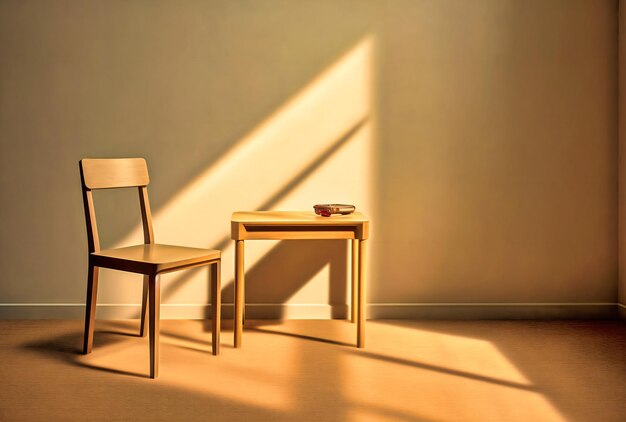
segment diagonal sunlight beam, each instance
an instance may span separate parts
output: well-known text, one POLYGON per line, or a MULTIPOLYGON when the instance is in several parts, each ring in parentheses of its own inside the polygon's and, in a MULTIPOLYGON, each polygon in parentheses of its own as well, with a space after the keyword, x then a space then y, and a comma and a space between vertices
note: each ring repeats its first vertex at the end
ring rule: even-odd
POLYGON ((256 209, 260 211, 270 210, 283 199, 309 176, 322 167, 323 164, 327 162, 329 158, 333 156, 339 149, 352 139, 355 134, 367 123, 368 117, 367 115, 347 130, 344 134, 332 144, 324 150, 300 172, 291 178, 289 182, 263 203, 256 209))
MULTIPOLYGON (((289 180, 273 195, 255 209, 260 211, 265 210, 270 210, 284 199, 317 170, 320 168, 352 138, 367 122, 367 118, 364 118, 351 128, 336 141, 325 150, 321 152, 319 156, 314 158, 309 164, 290 180, 289 180)), ((198 269, 184 274, 180 274, 176 279, 169 282, 163 288, 163 299, 166 300, 179 288, 199 271, 202 271, 198 269)), ((209 247, 223 251, 233 247, 229 232, 219 241, 209 247)), ((225 287, 233 282, 232 278, 224 281, 225 287)), ((254 264, 247 267, 246 271, 254 270, 254 264)), ((268 249, 265 254, 269 253, 268 249)))
MULTIPOLYGON (((251 209, 310 209, 313 203, 342 200, 356 204, 359 209, 368 212, 369 206, 370 151, 372 142, 371 103, 371 66, 373 43, 371 37, 366 37, 343 55, 299 92, 237 143, 223 156, 183 188, 153 214, 156 242, 223 249, 222 275, 225 287, 233 278, 233 252, 230 246, 230 216, 233 211, 251 209), (337 180, 337 168, 343 168, 342 177, 337 180), (337 165, 338 156, 344 161, 337 165)), ((140 284, 127 282, 133 275, 118 273, 111 277, 103 271, 100 295, 102 303, 138 303, 140 284)), ((170 301, 186 303, 204 303, 208 293, 204 271, 192 271, 187 274, 167 274, 165 285, 178 279, 188 281, 181 290, 172 289, 170 301)), ((249 269, 272 247, 272 243, 256 242, 247 253, 246 264, 249 269)), ((113 247, 141 242, 141 226, 137 227, 113 247)), ((158 183, 159 174, 152 177, 158 183)))

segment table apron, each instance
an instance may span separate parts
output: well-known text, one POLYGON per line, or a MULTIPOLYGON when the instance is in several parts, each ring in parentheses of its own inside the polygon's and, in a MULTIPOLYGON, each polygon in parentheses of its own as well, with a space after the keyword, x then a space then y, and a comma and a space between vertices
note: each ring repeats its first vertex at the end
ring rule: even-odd
POLYGON ((233 240, 252 240, 256 239, 271 240, 304 240, 345 239, 363 239, 364 232, 362 226, 348 225, 255 225, 233 224, 232 236, 233 240))
POLYGON ((279 232, 256 232, 248 233, 243 237, 235 240, 314 240, 337 239, 355 239, 354 232, 300 232, 283 231, 279 232))

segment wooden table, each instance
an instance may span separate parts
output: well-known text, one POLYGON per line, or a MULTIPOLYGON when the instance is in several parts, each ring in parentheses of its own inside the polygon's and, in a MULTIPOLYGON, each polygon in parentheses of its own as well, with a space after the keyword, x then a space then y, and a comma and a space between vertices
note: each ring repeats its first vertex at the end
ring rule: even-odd
POLYGON ((231 221, 231 238, 235 241, 236 247, 235 258, 235 316, 234 343, 235 347, 241 347, 242 338, 244 303, 244 241, 258 239, 282 240, 319 239, 346 239, 351 240, 352 246, 351 258, 352 264, 351 281, 352 285, 351 302, 351 320, 357 324, 357 347, 362 348, 364 344, 366 268, 365 269, 367 240, 369 236, 369 219, 359 211, 349 215, 326 217, 317 216, 314 212, 274 211, 260 211, 258 212, 234 212, 231 221))

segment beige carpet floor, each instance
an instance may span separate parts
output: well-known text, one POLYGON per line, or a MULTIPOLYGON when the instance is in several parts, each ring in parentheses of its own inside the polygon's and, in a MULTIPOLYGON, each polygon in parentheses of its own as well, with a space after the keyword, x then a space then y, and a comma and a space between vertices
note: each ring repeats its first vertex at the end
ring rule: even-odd
POLYGON ((247 321, 242 349, 232 348, 232 327, 224 326, 221 356, 210 356, 210 321, 162 321, 160 378, 148 379, 148 339, 136 337, 137 321, 97 321, 93 354, 81 356, 82 321, 0 321, 0 421, 37 420, 106 420, 379 421, 626 421, 626 324, 618 321, 573 322, 563 321, 368 321, 366 349, 354 348, 355 326, 345 321, 247 321))

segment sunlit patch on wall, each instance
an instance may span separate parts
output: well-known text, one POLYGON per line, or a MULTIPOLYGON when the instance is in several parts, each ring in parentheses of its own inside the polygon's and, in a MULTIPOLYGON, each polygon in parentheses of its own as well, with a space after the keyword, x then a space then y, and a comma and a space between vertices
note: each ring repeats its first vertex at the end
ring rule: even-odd
MULTIPOLYGON (((314 203, 342 201, 355 204, 359 210, 369 213, 371 209, 372 146, 374 141, 372 86, 373 39, 367 36, 340 57, 299 92, 237 143, 217 161, 183 188, 158 210, 154 210, 154 225, 157 243, 216 248, 223 250, 223 287, 232 282, 234 258, 229 225, 231 213, 238 210, 311 209, 314 203)), ((163 303, 207 303, 207 272, 195 271, 190 274, 172 274, 164 276, 163 303), (168 289, 168 284, 179 280, 181 285, 168 289)), ((100 303, 137 303, 140 293, 140 283, 128 283, 137 276, 117 273, 112 277, 106 271, 101 275, 100 303)), ((249 242, 246 257, 246 267, 248 271, 276 245, 273 241, 249 242)), ((304 290, 294 297, 299 301, 327 303, 328 294, 321 288, 304 290)), ((114 246, 128 245, 141 239, 139 226, 114 246)))

